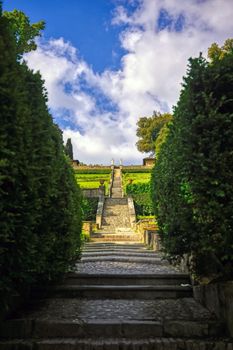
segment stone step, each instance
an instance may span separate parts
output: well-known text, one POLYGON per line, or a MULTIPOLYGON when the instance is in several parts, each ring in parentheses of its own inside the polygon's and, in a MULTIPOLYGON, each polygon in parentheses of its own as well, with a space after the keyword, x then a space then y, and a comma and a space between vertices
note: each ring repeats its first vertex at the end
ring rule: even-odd
MULTIPOLYGON (((124 252, 144 252, 151 251, 144 248, 138 248, 133 246, 133 243, 131 243, 132 247, 129 246, 131 245, 124 246, 122 243, 120 247, 117 246, 117 247, 113 245, 109 247, 102 245, 104 246, 93 247, 95 246, 85 247, 83 248, 83 252, 95 252, 102 251, 109 252, 107 251, 124 252)), ((156 253, 159 254, 161 253, 156 253)), ((97 241, 96 243, 98 243, 97 241)), ((105 244, 104 242, 103 244, 105 244)))
POLYGON ((129 338, 140 339, 152 337, 164 337, 168 338, 173 337, 183 337, 181 338, 195 337, 196 339, 205 338, 212 336, 222 335, 222 331, 221 326, 215 321, 210 322, 204 321, 200 323, 193 321, 179 321, 173 320, 155 321, 147 320, 143 321, 137 320, 128 320, 124 321, 116 319, 108 320, 101 319, 85 320, 80 319, 70 320, 42 319, 17 319, 7 321, 0 327, 0 336, 3 338, 19 339, 26 338, 42 339, 63 338, 79 338, 102 337, 106 338, 114 336, 118 338, 129 338))
POLYGON ((164 262, 158 257, 136 257, 122 256, 118 254, 109 254, 111 255, 101 256, 93 256, 87 257, 83 256, 82 258, 82 262, 95 262, 99 261, 104 262, 110 261, 113 262, 115 261, 120 262, 139 263, 153 264, 160 265, 164 265, 164 262))
POLYGON ((132 252, 128 251, 112 250, 103 251, 97 250, 91 252, 89 251, 85 251, 85 249, 82 253, 82 258, 93 257, 114 256, 129 257, 146 257, 157 258, 161 259, 161 257, 159 253, 156 254, 155 252, 146 251, 140 252, 136 251, 132 252))
POLYGON ((105 206, 113 206, 113 207, 117 205, 127 205, 128 203, 128 199, 126 198, 107 198, 109 197, 105 198, 105 206))
POLYGON ((69 298, 78 298, 101 299, 109 298, 114 299, 135 299, 152 300, 160 298, 172 299, 192 297, 192 286, 166 285, 89 285, 68 285, 58 285, 54 287, 42 288, 37 288, 33 293, 34 297, 45 295, 48 297, 69 298))
POLYGON ((41 340, 35 339, 6 341, 0 342, 0 346, 1 350, 17 350, 21 349, 30 350, 34 349, 39 350, 171 350, 180 350, 178 349, 187 350, 193 349, 198 350, 233 350, 233 341, 229 339, 216 340, 212 339, 208 339, 202 340, 194 338, 193 339, 167 338, 158 337, 160 338, 151 337, 146 339, 124 338, 88 338, 84 339, 72 338, 66 338, 61 340, 60 338, 49 338, 41 340))
POLYGON ((118 221, 114 220, 111 218, 106 220, 106 218, 103 218, 102 222, 101 231, 103 231, 106 233, 116 232, 114 231, 116 230, 122 232, 133 233, 133 230, 132 232, 130 221, 126 219, 124 220, 118 221), (122 224, 124 224, 124 232, 123 229, 122 224))
POLYGON ((121 231, 121 228, 117 227, 115 228, 107 226, 102 226, 99 232, 93 233, 92 234, 93 237, 103 234, 103 235, 116 234, 120 234, 124 233, 126 234, 135 235, 135 233, 132 229, 131 227, 127 227, 127 232, 126 229, 123 231, 121 231))
POLYGON ((93 236, 92 234, 91 239, 92 242, 98 241, 97 242, 102 240, 102 242, 107 242, 105 241, 114 242, 112 241, 120 242, 118 241, 126 242, 130 241, 139 242, 141 241, 141 235, 133 234, 120 234, 112 233, 114 234, 107 233, 105 234, 100 234, 93 236))
POLYGON ((94 238, 96 237, 91 238, 91 242, 95 243, 96 242, 104 243, 110 241, 108 242, 113 242, 113 241, 119 244, 120 243, 128 243, 130 240, 132 243, 136 242, 140 243, 141 241, 141 239, 136 238, 138 237, 133 237, 129 238, 125 237, 123 235, 119 237, 104 237, 94 238))
MULTIPOLYGON (((99 247, 87 247, 83 248, 83 252, 91 253, 106 252, 106 253, 110 251, 111 252, 116 252, 134 253, 139 253, 148 252, 148 250, 140 248, 133 248, 135 247, 130 248, 130 246, 124 247, 126 248, 116 247, 107 247, 101 246, 99 247)), ((155 254, 159 254, 157 255, 161 256, 161 253, 152 251, 155 254)), ((133 243, 135 242, 130 242, 133 243)), ((96 243, 98 243, 97 241, 96 243)))
POLYGON ((124 228, 117 226, 119 227, 108 225, 103 225, 99 231, 95 233, 92 233, 92 237, 93 236, 100 234, 112 234, 121 233, 134 235, 136 233, 132 230, 131 226, 125 227, 124 228))
POLYGON ((159 274, 155 275, 149 274, 123 274, 119 275, 113 274, 93 274, 73 273, 69 273, 64 281, 65 284, 76 285, 83 285, 81 284, 88 285, 174 285, 186 285, 190 284, 190 279, 189 275, 185 274, 159 274))
POLYGON ((117 198, 115 199, 122 198, 122 191, 117 192, 119 191, 115 192, 114 193, 114 189, 112 192, 112 198, 117 198))
POLYGON ((95 243, 87 242, 84 247, 85 249, 88 248, 99 248, 99 247, 108 249, 109 247, 112 248, 127 249, 147 249, 143 243, 135 243, 129 242, 128 244, 120 243, 120 244, 108 242, 104 243, 98 242, 95 243))

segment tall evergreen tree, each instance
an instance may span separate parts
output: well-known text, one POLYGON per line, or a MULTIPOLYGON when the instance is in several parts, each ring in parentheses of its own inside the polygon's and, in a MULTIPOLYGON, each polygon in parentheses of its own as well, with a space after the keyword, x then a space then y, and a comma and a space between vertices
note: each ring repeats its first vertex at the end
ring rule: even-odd
POLYGON ((68 138, 65 146, 65 151, 68 157, 72 160, 73 160, 73 148, 71 140, 71 138, 68 138))

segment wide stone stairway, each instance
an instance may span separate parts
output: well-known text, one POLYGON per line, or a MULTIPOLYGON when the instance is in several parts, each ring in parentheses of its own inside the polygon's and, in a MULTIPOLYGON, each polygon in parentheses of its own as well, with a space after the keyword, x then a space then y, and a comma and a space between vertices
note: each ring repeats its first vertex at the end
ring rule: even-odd
POLYGON ((127 219, 128 215, 125 198, 108 198, 105 208, 103 231, 96 234, 92 241, 85 244, 81 260, 77 262, 73 271, 66 275, 62 283, 52 286, 38 286, 33 292, 30 301, 19 310, 10 316, 0 327, 0 350, 6 350, 147 350, 151 349, 162 350, 233 350, 233 344, 225 335, 224 325, 209 311, 194 300, 189 275, 184 274, 162 259, 161 253, 149 250, 140 242, 139 238, 131 229, 127 219))
POLYGON ((105 198, 103 212, 102 223, 100 231, 92 236, 93 240, 102 241, 106 242, 107 241, 113 242, 114 241, 129 241, 140 242, 140 235, 134 232, 131 227, 129 211, 128 204, 128 199, 121 196, 123 193, 121 179, 121 169, 114 169, 114 175, 113 184, 110 198, 105 198))
POLYGON ((30 303, 22 309, 18 311, 2 324, 0 331, 0 349, 7 350, 23 349, 32 350, 85 350, 89 349, 114 350, 141 349, 174 350, 178 349, 197 350, 232 350, 233 345, 230 340, 224 337, 224 326, 212 314, 193 299, 189 276, 181 273, 162 259, 159 253, 148 250, 140 243, 129 243, 90 242, 85 245, 81 261, 77 263, 73 272, 69 273, 61 284, 51 287, 42 286, 35 291, 30 303))

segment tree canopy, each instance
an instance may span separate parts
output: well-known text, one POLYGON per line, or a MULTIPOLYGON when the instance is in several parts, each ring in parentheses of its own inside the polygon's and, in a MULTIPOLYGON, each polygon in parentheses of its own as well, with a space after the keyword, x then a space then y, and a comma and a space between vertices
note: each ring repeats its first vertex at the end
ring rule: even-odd
POLYGON ((34 38, 41 36, 41 32, 45 26, 45 21, 40 21, 36 23, 31 24, 28 16, 26 16, 24 12, 18 10, 14 10, 10 12, 4 11, 3 16, 7 18, 9 24, 9 28, 13 33, 16 45, 17 55, 21 56, 25 53, 29 52, 33 50, 36 50, 37 46, 34 38))
POLYGON ((165 124, 169 122, 172 118, 171 114, 168 113, 162 114, 158 112, 154 112, 152 116, 150 117, 142 117, 138 120, 137 125, 137 132, 136 134, 139 139, 136 144, 137 147, 140 152, 151 153, 151 155, 155 155, 155 141, 158 136, 161 129, 165 124))
POLYGON ((213 61, 224 59, 223 58, 225 55, 233 53, 233 39, 230 38, 225 41, 223 46, 221 47, 220 47, 215 43, 214 42, 208 50, 208 57, 212 63, 213 61))

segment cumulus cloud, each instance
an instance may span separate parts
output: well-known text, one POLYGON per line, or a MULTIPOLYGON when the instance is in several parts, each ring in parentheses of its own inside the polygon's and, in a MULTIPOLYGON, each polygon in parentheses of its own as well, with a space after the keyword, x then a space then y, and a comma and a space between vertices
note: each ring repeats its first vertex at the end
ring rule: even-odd
POLYGON ((125 51, 121 59, 121 67, 115 71, 107 69, 100 74, 94 72, 90 65, 80 57, 76 48, 61 38, 57 39, 51 39, 47 42, 40 42, 37 51, 29 53, 26 58, 30 67, 36 70, 40 70, 45 82, 49 98, 49 106, 56 120, 63 129, 64 139, 71 137, 74 148, 75 158, 87 163, 98 163, 109 164, 111 159, 122 159, 126 163, 141 163, 142 156, 136 149, 136 123, 139 117, 151 115, 154 110, 162 112, 171 111, 178 98, 182 80, 186 70, 188 57, 197 56, 201 50, 206 56, 207 48, 214 42, 222 44, 226 38, 231 37, 233 30, 233 24, 232 19, 233 9, 231 0, 191 0, 187 1, 171 0, 139 0, 133 10, 129 11, 125 1, 116 8, 111 24, 121 26, 120 43, 125 51))

